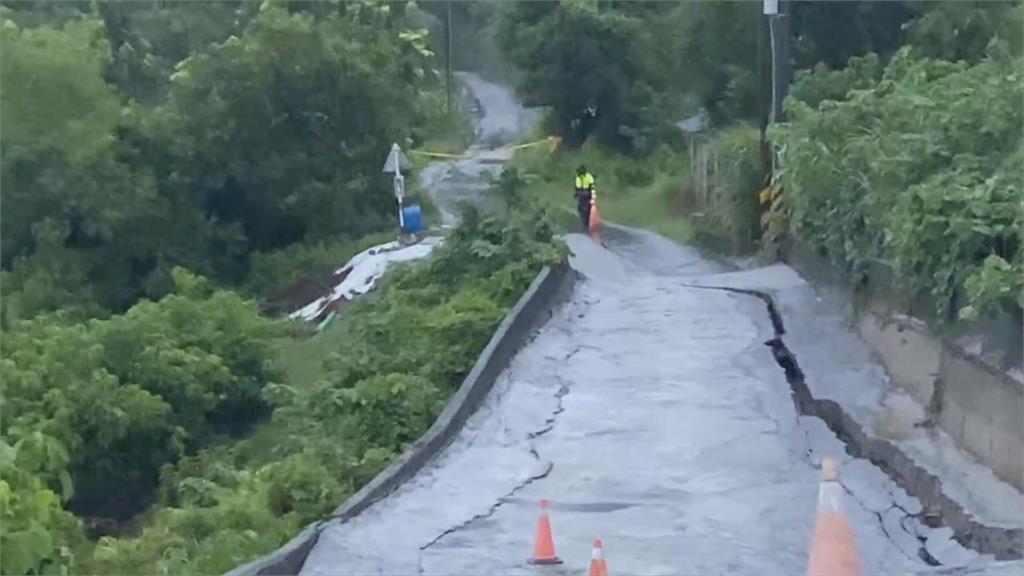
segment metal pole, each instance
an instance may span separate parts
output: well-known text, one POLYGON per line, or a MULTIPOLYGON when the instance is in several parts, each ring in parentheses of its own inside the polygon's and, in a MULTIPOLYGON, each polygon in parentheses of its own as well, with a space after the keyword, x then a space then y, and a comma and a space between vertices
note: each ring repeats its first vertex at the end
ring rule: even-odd
POLYGON ((791 78, 790 45, 788 2, 781 2, 779 13, 769 17, 772 58, 772 107, 770 121, 774 123, 784 120, 783 102, 786 95, 791 78))
POLYGON ((451 110, 453 69, 453 64, 452 59, 453 55, 452 4, 450 0, 447 3, 447 23, 446 27, 447 45, 447 50, 446 101, 446 109, 449 113, 451 110))
POLYGON ((400 227, 400 231, 404 230, 404 177, 399 170, 395 172, 394 185, 398 202, 399 219, 400 227))
MULTIPOLYGON (((784 118, 783 103, 787 93, 792 74, 790 58, 789 5, 785 0, 777 2, 775 12, 768 15, 771 55, 771 84, 772 96, 769 123, 781 122, 784 118)), ((771 160, 771 167, 773 178, 777 171, 777 158, 773 148, 770 152, 771 160)))

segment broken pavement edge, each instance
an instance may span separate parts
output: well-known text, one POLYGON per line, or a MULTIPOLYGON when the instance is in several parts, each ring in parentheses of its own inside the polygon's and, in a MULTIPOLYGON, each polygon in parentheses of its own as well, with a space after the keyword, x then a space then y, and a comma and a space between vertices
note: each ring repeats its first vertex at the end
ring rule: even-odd
POLYGON ((497 379, 518 351, 549 318, 554 307, 567 300, 579 275, 565 263, 544 267, 502 321, 459 388, 432 426, 400 456, 355 494, 350 497, 327 518, 309 525, 294 538, 276 551, 227 572, 225 576, 295 575, 299 573, 309 552, 316 543, 323 528, 332 521, 347 521, 386 496, 414 475, 447 447, 488 395, 497 379))

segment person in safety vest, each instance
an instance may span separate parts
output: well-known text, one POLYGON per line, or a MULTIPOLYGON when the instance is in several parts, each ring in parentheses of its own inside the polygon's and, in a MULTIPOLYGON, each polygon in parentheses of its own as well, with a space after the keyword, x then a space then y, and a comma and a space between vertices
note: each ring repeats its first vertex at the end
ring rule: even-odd
POLYGON ((590 216, 593 201, 596 196, 595 183, 595 177, 587 171, 585 166, 580 165, 577 169, 574 188, 578 212, 581 220, 583 232, 585 233, 589 232, 590 216))

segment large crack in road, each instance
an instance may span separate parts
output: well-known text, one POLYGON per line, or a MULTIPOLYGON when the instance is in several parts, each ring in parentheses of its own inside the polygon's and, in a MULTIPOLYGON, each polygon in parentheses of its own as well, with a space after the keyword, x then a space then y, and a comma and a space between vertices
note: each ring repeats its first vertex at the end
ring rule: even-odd
MULTIPOLYGON (((470 527, 474 522, 488 518, 496 512, 502 505, 507 503, 520 491, 536 481, 546 478, 554 468, 555 463, 548 460, 543 460, 531 442, 528 446, 528 453, 538 461, 543 463, 544 467, 542 471, 534 475, 529 476, 519 483, 506 493, 500 496, 485 512, 479 513, 464 521, 443 531, 434 538, 419 548, 421 552, 428 549, 447 536, 459 530, 470 527)), ((556 408, 552 411, 550 416, 544 423, 544 428, 528 433, 527 438, 531 440, 541 437, 553 429, 558 415, 564 411, 562 398, 569 393, 571 387, 567 384, 562 384, 555 393, 554 397, 558 402, 556 408)), ((570 358, 581 349, 577 347, 564 358, 570 358)))
MULTIPOLYGON (((820 408, 821 404, 811 396, 797 358, 784 343, 785 323, 771 295, 764 291, 723 286, 684 284, 697 289, 720 290, 752 297, 763 302, 774 331, 774 337, 764 342, 770 349, 775 360, 782 370, 791 389, 794 406, 800 415, 818 417, 829 411, 820 408)), ((925 545, 927 539, 920 535, 919 525, 924 512, 911 513, 894 501, 882 512, 868 507, 855 491, 839 480, 848 498, 866 512, 875 515, 879 526, 886 538, 910 560, 918 559, 933 567, 943 566, 928 550, 925 545), (892 510, 900 510, 903 514, 897 522, 904 535, 899 537, 886 526, 885 515, 892 510), (917 540, 918 545, 914 557, 906 549, 907 537, 917 540)), ((846 452, 855 456, 863 452, 859 446, 850 444, 854 441, 851 435, 844 427, 844 420, 823 420, 845 445, 846 452)), ((970 535, 961 533, 956 535, 959 542, 970 544, 970 535)), ((806 462, 813 464, 810 452, 804 454, 806 462)), ((912 489, 910 493, 920 498, 920 493, 912 489)), ((900 486, 904 489, 917 487, 900 486)))
MULTIPOLYGON (((869 438, 862 428, 841 405, 831 400, 813 398, 797 358, 786 345, 783 337, 785 333, 784 321, 770 293, 758 290, 702 285, 694 287, 723 290, 750 295, 764 301, 775 332, 775 338, 765 342, 782 368, 792 389, 795 406, 800 414, 820 418, 844 444, 847 453, 856 458, 866 458, 881 469, 901 487, 924 503, 925 507, 935 510, 929 522, 935 527, 948 524, 953 531, 954 536, 961 544, 978 552, 992 554, 998 559, 1019 559, 1021 555, 1021 529, 982 525, 969 516, 960 504, 945 495, 940 479, 912 461, 890 442, 877 438, 869 438)), ((918 556, 931 566, 941 566, 941 562, 933 557, 924 545, 924 539, 918 535, 920 531, 916 526, 907 534, 919 539, 922 545, 918 550, 918 556)), ((920 523, 926 515, 923 511, 914 514, 904 511, 907 515, 899 521, 911 520, 920 523)), ((881 525, 883 514, 877 513, 881 525)), ((901 509, 897 502, 892 506, 901 509)))
MULTIPOLYGON (((305 574, 572 574, 585 572, 592 539, 601 536, 614 574, 803 573, 815 511, 819 460, 825 455, 843 455, 843 482, 866 573, 955 572, 995 567, 985 574, 1002 574, 1008 569, 949 540, 953 531, 927 525, 923 504, 892 479, 869 451, 850 447, 861 439, 833 401, 812 399, 799 364, 784 341, 785 327, 770 293, 708 285, 732 269, 651 233, 608 226, 603 246, 576 234, 566 238, 574 252, 572 264, 586 278, 499 378, 491 395, 448 448, 408 482, 355 518, 326 525, 301 571, 305 574), (550 500, 555 539, 564 567, 540 568, 526 564, 541 498, 550 500)), ((422 175, 443 211, 483 189, 474 178, 501 165, 493 151, 481 143, 466 157, 422 175)), ((474 78, 485 117, 511 100, 499 88, 474 78)), ((479 125, 493 136, 519 125, 521 114, 508 110, 479 125)))
POLYGON ((581 236, 570 235, 574 267, 586 277, 571 298, 513 361, 487 402, 456 441, 414 479, 359 517, 325 529, 302 572, 312 574, 538 574, 528 563, 539 499, 549 499, 556 543, 567 574, 584 570, 592 538, 604 538, 608 557, 618 573, 659 574, 700 573, 802 573, 815 512, 818 461, 825 455, 844 455, 843 478, 866 572, 923 572, 967 565, 988 560, 962 547, 939 558, 931 552, 945 533, 921 522, 924 507, 869 460, 857 457, 799 391, 803 373, 782 338, 786 330, 768 295, 709 285, 725 269, 688 249, 628 247, 628 259, 581 236), (643 255, 656 254, 660 265, 656 274, 644 266, 643 255))

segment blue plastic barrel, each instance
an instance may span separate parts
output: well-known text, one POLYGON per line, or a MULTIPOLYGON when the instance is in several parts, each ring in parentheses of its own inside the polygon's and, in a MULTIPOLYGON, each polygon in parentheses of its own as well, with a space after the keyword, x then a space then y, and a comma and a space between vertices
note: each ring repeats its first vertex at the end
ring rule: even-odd
POLYGON ((403 222, 402 231, 406 233, 414 233, 419 232, 422 228, 422 213, 420 205, 416 204, 411 204, 402 208, 403 222))

